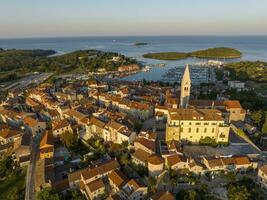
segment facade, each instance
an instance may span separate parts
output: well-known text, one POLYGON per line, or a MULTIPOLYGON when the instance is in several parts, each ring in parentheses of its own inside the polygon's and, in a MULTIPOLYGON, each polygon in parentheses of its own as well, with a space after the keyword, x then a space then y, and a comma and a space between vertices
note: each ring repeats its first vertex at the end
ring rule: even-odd
POLYGON ((231 89, 235 89, 239 91, 241 91, 245 89, 245 83, 240 81, 228 81, 228 85, 231 89))
POLYGON ((40 158, 42 159, 49 158, 53 158, 54 152, 54 139, 52 135, 52 134, 47 131, 46 131, 42 138, 40 142, 40 148, 39 146, 40 152, 40 158))
POLYGON ((265 166, 260 167, 258 171, 258 181, 261 187, 266 194, 267 194, 267 165, 263 165, 265 166))
POLYGON ((199 143, 200 140, 208 137, 212 139, 216 142, 220 142, 227 143, 229 135, 229 125, 225 123, 221 113, 219 110, 205 109, 170 109, 168 115, 167 119, 166 136, 166 141, 169 142, 173 140, 179 141, 183 141, 195 143, 199 143))
POLYGON ((35 135, 39 133, 43 133, 45 131, 46 127, 46 123, 44 122, 42 122, 32 117, 28 116, 26 116, 23 121, 24 121, 24 126, 26 131, 27 131, 33 135, 35 135))
POLYGON ((148 166, 149 176, 156 177, 160 175, 164 170, 164 159, 155 155, 154 155, 150 157, 149 156, 148 162, 148 166))
POLYGON ((100 178, 96 180, 89 183, 85 185, 85 191, 84 189, 85 196, 86 196, 88 200, 93 200, 98 198, 99 196, 104 194, 105 192, 105 186, 102 179, 100 178))
POLYGON ((54 121, 52 124, 52 132, 54 137, 58 137, 63 133, 67 131, 73 132, 72 131, 72 129, 70 124, 67 119, 62 119, 64 120, 54 121))

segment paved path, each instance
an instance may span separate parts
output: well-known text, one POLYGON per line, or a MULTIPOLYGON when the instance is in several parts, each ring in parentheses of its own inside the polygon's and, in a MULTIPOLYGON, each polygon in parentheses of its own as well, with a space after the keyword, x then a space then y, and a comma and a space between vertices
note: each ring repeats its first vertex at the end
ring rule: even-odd
POLYGON ((26 185, 25 196, 25 200, 34 200, 35 198, 35 183, 34 185, 35 173, 36 161, 38 157, 39 148, 39 144, 41 136, 42 135, 38 135, 38 136, 33 137, 32 141, 31 150, 31 154, 30 163, 27 170, 26 185))

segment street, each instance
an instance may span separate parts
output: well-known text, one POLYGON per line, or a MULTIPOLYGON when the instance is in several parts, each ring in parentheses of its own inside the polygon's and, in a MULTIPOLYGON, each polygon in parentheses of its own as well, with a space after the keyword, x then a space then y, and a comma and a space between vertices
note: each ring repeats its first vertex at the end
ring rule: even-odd
POLYGON ((39 149, 39 143, 41 138, 41 134, 39 135, 35 135, 37 136, 33 137, 31 147, 31 154, 30 163, 27 170, 26 185, 25 196, 25 200, 34 200, 35 198, 35 186, 34 182, 35 178, 35 173, 36 161, 38 157, 39 149))

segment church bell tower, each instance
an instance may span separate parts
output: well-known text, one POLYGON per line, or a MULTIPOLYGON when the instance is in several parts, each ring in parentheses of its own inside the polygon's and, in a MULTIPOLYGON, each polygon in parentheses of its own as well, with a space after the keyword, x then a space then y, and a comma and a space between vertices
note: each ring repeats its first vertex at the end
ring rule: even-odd
POLYGON ((187 108, 189 104, 190 93, 191 83, 189 68, 189 65, 186 65, 184 72, 183 77, 181 81, 181 86, 180 103, 180 108, 187 108))

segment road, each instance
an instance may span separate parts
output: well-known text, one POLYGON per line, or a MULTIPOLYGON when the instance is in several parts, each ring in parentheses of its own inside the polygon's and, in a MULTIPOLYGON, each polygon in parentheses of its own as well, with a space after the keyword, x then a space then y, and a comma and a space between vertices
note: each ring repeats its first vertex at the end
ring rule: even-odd
POLYGON ((31 147, 31 154, 30 163, 27 170, 26 185, 25 196, 25 200, 34 200, 35 198, 35 183, 34 185, 35 178, 35 174, 36 162, 38 157, 39 151, 39 144, 41 136, 42 135, 38 135, 34 137, 33 136, 31 147))

